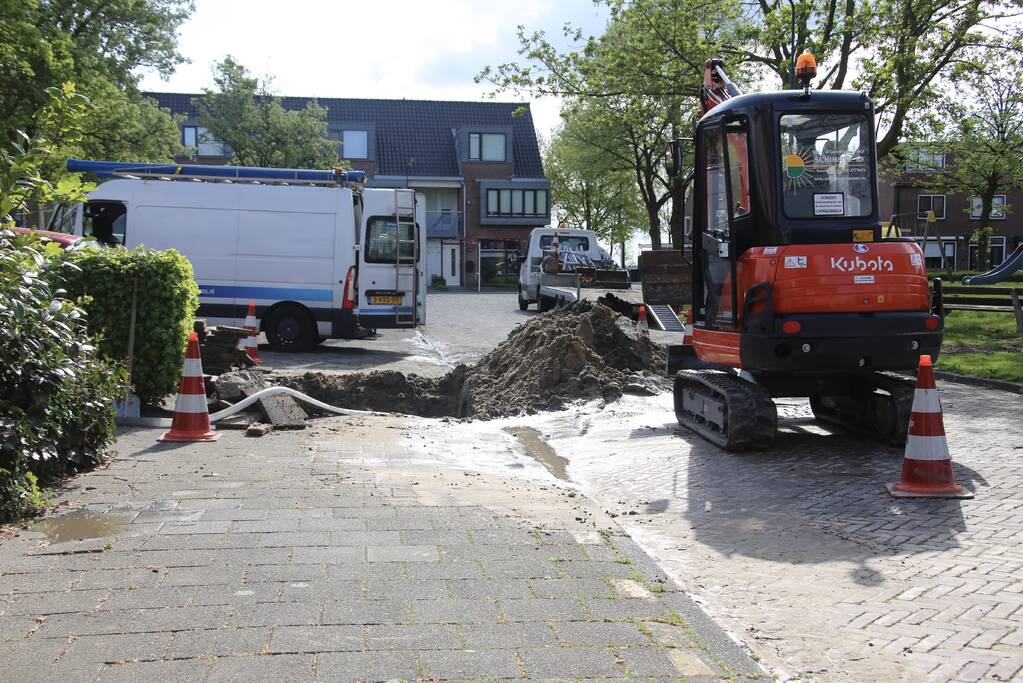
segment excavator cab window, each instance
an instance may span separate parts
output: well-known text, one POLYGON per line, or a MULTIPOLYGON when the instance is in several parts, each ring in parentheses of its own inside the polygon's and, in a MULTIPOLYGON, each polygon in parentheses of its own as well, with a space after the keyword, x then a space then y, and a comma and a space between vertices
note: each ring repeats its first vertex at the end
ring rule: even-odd
POLYGON ((748 125, 745 119, 726 119, 708 123, 703 127, 700 153, 704 179, 704 204, 702 213, 701 238, 701 254, 705 301, 703 323, 709 326, 734 327, 737 323, 737 306, 736 293, 732 283, 736 281, 735 264, 736 236, 750 228, 750 193, 748 139, 748 125))
POLYGON ((866 217, 872 214, 874 201, 872 182, 872 144, 868 117, 860 113, 840 113, 836 114, 785 114, 780 117, 780 146, 782 165, 783 212, 790 218, 866 217))

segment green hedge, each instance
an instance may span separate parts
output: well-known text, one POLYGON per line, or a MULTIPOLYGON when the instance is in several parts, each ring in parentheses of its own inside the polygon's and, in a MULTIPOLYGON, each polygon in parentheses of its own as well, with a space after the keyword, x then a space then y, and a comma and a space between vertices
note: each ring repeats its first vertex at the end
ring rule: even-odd
POLYGON ((61 259, 57 245, 44 246, 37 238, 0 231, 0 521, 9 519, 43 503, 38 483, 97 464, 114 435, 114 400, 126 394, 125 374, 118 366, 98 357, 88 337, 84 312, 65 296, 59 285, 65 275, 73 274, 74 267, 61 259))
POLYGON ((69 253, 66 258, 80 269, 68 278, 67 289, 71 296, 81 297, 88 316, 89 332, 100 338, 99 347, 104 356, 121 361, 127 360, 127 352, 133 279, 138 279, 137 307, 132 382, 136 393, 144 404, 155 405, 178 389, 183 358, 198 306, 198 291, 190 262, 176 250, 114 249, 90 249, 69 253))

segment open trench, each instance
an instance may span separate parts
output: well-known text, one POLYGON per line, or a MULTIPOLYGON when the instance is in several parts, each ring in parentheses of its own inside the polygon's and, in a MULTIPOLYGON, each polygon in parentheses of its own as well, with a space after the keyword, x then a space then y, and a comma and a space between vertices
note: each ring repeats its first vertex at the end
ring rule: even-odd
POLYGON ((309 372, 302 375, 278 378, 278 382, 340 408, 394 412, 428 417, 446 417, 487 419, 552 410, 559 410, 576 401, 602 399, 611 403, 625 393, 652 393, 660 382, 658 375, 664 364, 664 351, 630 319, 604 305, 582 302, 540 314, 515 328, 504 341, 474 365, 458 365, 439 379, 391 371, 379 371, 341 375, 309 372))

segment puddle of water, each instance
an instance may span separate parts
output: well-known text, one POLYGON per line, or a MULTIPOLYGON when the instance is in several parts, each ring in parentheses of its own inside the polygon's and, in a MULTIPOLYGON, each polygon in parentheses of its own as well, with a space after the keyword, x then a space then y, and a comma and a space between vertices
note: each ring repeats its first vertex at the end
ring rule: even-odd
POLYGON ((41 533, 52 543, 98 538, 114 535, 124 530, 131 520, 132 515, 116 514, 105 514, 82 511, 75 511, 63 515, 38 521, 29 526, 27 530, 41 533))
POLYGON ((558 455, 552 447, 546 442, 538 431, 530 427, 516 426, 504 428, 506 432, 517 438, 523 446, 526 454, 539 462, 556 478, 563 481, 570 481, 566 471, 569 460, 558 455))
POLYGON ((137 517, 136 516, 132 523, 149 523, 172 522, 195 522, 200 520, 203 514, 201 509, 196 511, 148 511, 139 513, 137 517))

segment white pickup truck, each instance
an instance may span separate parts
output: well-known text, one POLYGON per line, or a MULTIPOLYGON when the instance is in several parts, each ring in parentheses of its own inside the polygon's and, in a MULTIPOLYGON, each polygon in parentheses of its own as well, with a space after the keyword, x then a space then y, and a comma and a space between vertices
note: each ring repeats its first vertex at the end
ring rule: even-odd
MULTIPOLYGON (((612 273, 611 280, 628 283, 627 272, 616 269, 608 252, 598 245, 596 233, 591 230, 546 226, 533 229, 530 234, 526 253, 520 265, 518 300, 520 310, 527 310, 529 304, 542 302, 541 291, 545 261, 555 257, 560 265, 552 272, 562 274, 578 272, 587 285, 612 273)), ((547 274, 552 274, 549 267, 547 274)))

